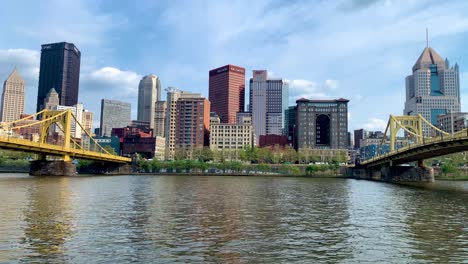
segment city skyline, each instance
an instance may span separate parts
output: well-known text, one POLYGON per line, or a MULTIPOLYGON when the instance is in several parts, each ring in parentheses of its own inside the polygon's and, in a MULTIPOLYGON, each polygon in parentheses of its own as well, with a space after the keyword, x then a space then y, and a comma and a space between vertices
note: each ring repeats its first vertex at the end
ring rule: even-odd
MULTIPOLYGON (((178 13, 175 4, 162 3, 147 7, 145 2, 138 8, 131 6, 112 7, 102 3, 93 8, 84 2, 77 1, 71 5, 76 11, 72 19, 78 27, 69 27, 69 23, 58 24, 56 20, 69 21, 56 12, 63 4, 45 2, 44 6, 58 5, 48 11, 55 20, 39 23, 41 27, 49 26, 47 31, 40 30, 35 23, 37 16, 33 14, 23 21, 13 19, 10 23, 26 33, 13 35, 12 39, 0 41, 0 77, 4 80, 15 64, 26 81, 27 113, 35 112, 31 107, 37 94, 40 44, 64 41, 72 42, 79 47, 82 53, 82 73, 80 77, 80 101, 98 116, 101 98, 127 101, 132 104, 132 119, 136 119, 136 97, 139 81, 143 75, 156 73, 161 77, 162 87, 174 86, 208 96, 208 79, 205 73, 218 66, 230 63, 245 67, 248 74, 254 69, 265 69, 290 81, 290 105, 301 96, 310 99, 337 98, 342 97, 350 99, 350 130, 362 127, 372 130, 381 129, 385 124, 389 114, 400 114, 405 98, 405 88, 404 77, 410 74, 410 68, 425 46, 425 28, 429 27, 429 41, 431 47, 460 65, 460 75, 462 111, 467 111, 463 105, 467 94, 464 89, 468 74, 468 57, 464 48, 468 33, 467 3, 439 3, 431 1, 370 1, 366 4, 357 2, 332 1, 318 4, 313 8, 305 3, 286 5, 269 1, 260 1, 252 5, 242 2, 231 4, 220 2, 213 6, 204 6, 204 12, 199 12, 201 7, 191 3, 178 13), (246 6, 251 7, 251 14, 229 15, 225 21, 215 19, 215 11, 227 13, 229 9, 240 10, 246 6), (153 37, 164 36, 161 43, 132 48, 126 43, 153 37), (201 22, 193 29, 183 28, 176 18, 177 14, 201 22), (139 19, 145 12, 160 13, 160 22, 150 26, 145 20, 139 19), (146 25, 146 36, 138 36, 139 31, 133 31, 138 25, 146 25), (190 39, 193 44, 191 48, 183 50, 181 45, 190 39), (291 22, 287 18, 292 16, 301 17, 299 22, 291 22), (342 65, 351 61, 360 61, 351 67, 342 65), (343 23, 349 25, 346 31, 340 30, 343 23), (111 40, 115 38, 122 39, 122 45, 111 40), (234 21, 244 21, 235 26, 229 26, 234 21), (375 21, 374 26, 367 25, 369 19, 375 21), (191 49, 197 49, 197 54, 188 54, 191 49), (382 101, 392 101, 392 104, 381 104, 382 101), (195 36, 203 41, 192 41, 195 36), (154 63, 153 57, 158 57, 158 63, 154 63), (367 108, 375 109, 370 115, 367 108), (70 29, 70 33, 65 33, 64 28, 70 29), (272 31, 278 34, 271 38, 272 31)), ((16 10, 22 4, 6 3, 5 10, 16 10)), ((13 28, 6 28, 4 32, 9 33, 13 28)))

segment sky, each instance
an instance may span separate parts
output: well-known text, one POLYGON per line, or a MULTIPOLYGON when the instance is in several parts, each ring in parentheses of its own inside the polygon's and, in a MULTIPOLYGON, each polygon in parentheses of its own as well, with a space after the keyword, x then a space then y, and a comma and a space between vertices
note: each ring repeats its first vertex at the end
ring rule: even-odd
POLYGON ((270 77, 287 79, 290 83, 290 106, 299 98, 318 99, 349 99, 349 130, 363 128, 371 130, 384 130, 390 114, 402 115, 405 97, 405 78, 426 45, 426 27, 429 31, 429 45, 443 57, 460 66, 462 111, 468 111, 468 15, 468 1, 460 0, 337 0, 297 1, 293 0, 217 1, 150 0, 130 1, 104 0, 45 0, 39 1, 7 0, 2 2, 0 13, 0 80, 5 80, 15 66, 26 81, 26 113, 35 113, 37 93, 41 44, 67 41, 75 44, 81 51, 81 65, 79 99, 87 109, 95 113, 95 124, 99 123, 100 102, 102 98, 120 100, 132 103, 132 118, 136 118, 138 84, 143 75, 154 74, 159 75, 163 87, 174 86, 182 90, 198 92, 208 97, 208 71, 230 63, 246 68, 246 83, 254 70, 268 69, 270 77))

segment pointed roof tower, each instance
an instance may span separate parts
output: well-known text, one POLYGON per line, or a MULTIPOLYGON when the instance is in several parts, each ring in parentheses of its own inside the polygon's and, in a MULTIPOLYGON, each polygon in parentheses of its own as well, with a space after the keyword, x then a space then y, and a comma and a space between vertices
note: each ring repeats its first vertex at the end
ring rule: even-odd
POLYGON ((56 88, 51 88, 47 94, 48 95, 45 97, 49 97, 53 96, 58 98, 58 94, 55 89, 56 88))
POLYGON ((431 48, 430 47, 426 47, 421 54, 416 62, 413 67, 413 72, 419 69, 425 68, 429 68, 430 63, 431 64, 435 64, 440 68, 445 69, 445 60, 435 51, 431 48))
POLYGON ((21 76, 18 71, 16 67, 15 67, 6 80, 7 81, 17 81, 24 82, 23 78, 21 76))

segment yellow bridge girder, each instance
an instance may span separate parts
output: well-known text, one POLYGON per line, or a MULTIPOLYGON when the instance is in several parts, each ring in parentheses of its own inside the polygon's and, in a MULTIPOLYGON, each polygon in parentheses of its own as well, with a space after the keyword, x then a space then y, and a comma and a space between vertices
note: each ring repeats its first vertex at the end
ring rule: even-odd
POLYGON ((86 159, 122 163, 127 163, 132 162, 130 158, 120 156, 111 154, 99 145, 89 133, 78 121, 70 109, 62 111, 44 109, 32 116, 11 122, 0 123, 0 131, 9 131, 7 136, 0 135, 0 148, 14 149, 33 152, 41 155, 39 156, 52 155, 61 156, 65 161, 69 161, 72 156, 86 159), (11 136, 10 131, 37 125, 40 125, 40 134, 38 142, 11 136), (72 122, 76 122, 76 128, 78 125, 94 144, 94 151, 85 149, 74 140, 72 136, 72 122), (64 143, 60 146, 47 143, 47 138, 50 129, 53 125, 57 125, 62 131, 64 135, 64 143), (42 119, 32 124, 23 124, 15 127, 14 124, 24 120, 31 120, 40 114, 42 119), (95 151, 96 148, 101 152, 95 151), (74 145, 71 144, 73 141, 74 145))
POLYGON ((450 134, 440 129, 433 125, 428 121, 420 114, 416 116, 396 116, 390 115, 384 134, 384 136, 381 141, 375 155, 379 157, 381 148, 387 139, 388 136, 389 140, 389 152, 391 153, 395 151, 395 145, 397 141, 397 136, 400 130, 403 130, 406 134, 414 136, 417 139, 416 144, 421 144, 425 142, 426 136, 424 132, 423 126, 433 130, 442 135, 448 135, 450 134))

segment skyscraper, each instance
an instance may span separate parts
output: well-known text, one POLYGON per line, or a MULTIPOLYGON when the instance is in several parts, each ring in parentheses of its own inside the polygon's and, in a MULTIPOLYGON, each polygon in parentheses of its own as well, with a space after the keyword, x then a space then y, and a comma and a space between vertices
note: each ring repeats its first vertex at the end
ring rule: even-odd
MULTIPOLYGON (((420 114, 434 125, 439 126, 437 123, 437 116, 451 112, 460 112, 460 97, 459 68, 457 64, 451 67, 447 58, 445 60, 430 47, 426 47, 412 68, 413 74, 406 77, 406 98, 404 110, 404 115, 416 115, 420 114)), ((423 134, 429 135, 429 126, 423 125, 423 134)))
POLYGON ((5 81, 3 87, 2 100, 2 104, 0 112, 0 117, 2 122, 8 122, 13 121, 19 119, 20 115, 24 113, 25 95, 25 82, 22 78, 18 72, 16 68, 15 68, 5 81))
POLYGON ((165 136, 166 144, 165 159, 170 160, 174 159, 175 150, 176 146, 176 135, 177 113, 177 103, 180 98, 202 98, 201 94, 196 94, 182 91, 174 87, 169 87, 166 89, 167 93, 167 105, 165 127, 165 136))
POLYGON ((82 123, 83 127, 88 133, 92 134, 93 132, 93 116, 94 116, 93 112, 87 111, 89 110, 84 109, 82 115, 82 123))
POLYGON ((156 104, 155 108, 154 135, 157 136, 161 137, 165 137, 165 123, 166 117, 167 105, 166 101, 157 101, 156 104))
POLYGON ((253 78, 250 79, 250 84, 249 93, 250 101, 249 110, 252 114, 252 118, 256 142, 259 142, 259 137, 262 135, 282 135, 285 120, 284 116, 288 106, 289 86, 287 82, 282 79, 272 79, 267 77, 267 70, 253 70, 253 78))
POLYGON ((140 80, 138 92, 138 106, 137 119, 140 121, 145 121, 150 123, 150 128, 154 129, 155 113, 155 106, 157 101, 160 101, 161 86, 160 79, 155 75, 147 75, 140 80))
POLYGON ((205 97, 194 96, 196 97, 185 97, 177 99, 176 108, 176 138, 175 136, 176 150, 184 151, 191 159, 194 149, 209 145, 209 133, 210 111, 210 103, 205 97))
POLYGON ((296 101, 297 105, 296 126, 297 124, 297 147, 299 150, 304 148, 335 149, 346 149, 348 146, 348 116, 347 105, 349 100, 341 98, 336 100, 310 100, 302 98, 296 101))
POLYGON ((59 96, 60 105, 71 106, 78 104, 79 79, 80 71, 80 60, 81 54, 75 45, 71 43, 62 42, 60 43, 46 44, 42 45, 40 66, 39 83, 37 102, 37 113, 44 108, 43 102, 47 94, 54 87, 59 96))
POLYGON ((222 123, 229 123, 236 124, 236 112, 244 112, 245 98, 245 70, 244 68, 232 65, 228 65, 209 71, 209 100, 211 103, 211 112, 215 112, 220 118, 222 123))
POLYGON ((129 125, 131 121, 131 104, 122 101, 114 100, 102 99, 101 104, 101 109, 100 130, 101 136, 111 136, 112 128, 121 128, 125 127, 129 125))

